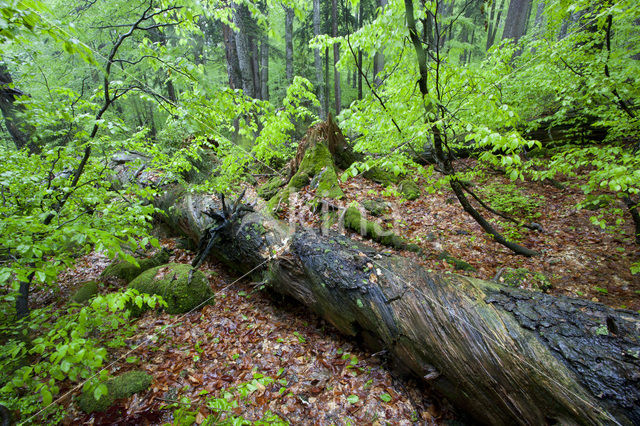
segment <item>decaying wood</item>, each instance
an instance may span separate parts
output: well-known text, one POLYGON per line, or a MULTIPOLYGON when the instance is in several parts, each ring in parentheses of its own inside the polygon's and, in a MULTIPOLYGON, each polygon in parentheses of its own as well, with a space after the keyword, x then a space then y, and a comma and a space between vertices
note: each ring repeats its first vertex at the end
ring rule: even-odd
MULTIPOLYGON (((507 288, 497 284, 450 274, 432 274, 410 259, 385 255, 340 235, 323 235, 315 230, 290 228, 282 222, 258 212, 248 212, 225 228, 211 248, 211 254, 239 272, 247 272, 257 268, 270 289, 294 298, 336 326, 342 333, 360 339, 377 350, 386 349, 396 363, 428 383, 476 421, 487 424, 640 424, 640 318, 637 313, 612 309, 597 303, 507 288)), ((205 212, 220 205, 214 196, 186 194, 174 189, 157 203, 167 212, 166 219, 171 228, 198 241, 208 227, 217 225, 205 212)))

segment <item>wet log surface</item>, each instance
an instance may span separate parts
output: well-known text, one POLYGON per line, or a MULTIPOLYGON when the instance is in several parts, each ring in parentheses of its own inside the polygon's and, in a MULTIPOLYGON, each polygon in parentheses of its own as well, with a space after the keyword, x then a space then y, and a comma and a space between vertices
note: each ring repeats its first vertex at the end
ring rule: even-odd
MULTIPOLYGON (((363 341, 376 350, 386 350, 398 365, 428 383, 476 422, 488 424, 640 424, 640 316, 636 313, 610 309, 601 304, 508 288, 497 284, 450 274, 432 274, 410 259, 386 255, 338 234, 323 235, 317 230, 291 228, 282 222, 254 211, 230 224, 216 239, 210 254, 240 272, 253 271, 271 290, 293 297, 333 324, 343 333, 363 341)), ((197 241, 214 222, 204 212, 219 206, 215 196, 188 194, 176 188, 167 192, 157 203, 167 214, 164 219, 171 229, 197 241)))

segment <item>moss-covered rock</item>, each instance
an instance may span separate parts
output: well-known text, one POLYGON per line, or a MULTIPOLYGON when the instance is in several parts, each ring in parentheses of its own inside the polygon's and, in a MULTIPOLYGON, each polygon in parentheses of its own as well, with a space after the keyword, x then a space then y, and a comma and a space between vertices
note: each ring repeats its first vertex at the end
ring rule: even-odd
POLYGON ((500 277, 499 281, 502 283, 511 287, 525 287, 539 290, 546 291, 552 288, 552 285, 548 277, 539 272, 534 272, 524 268, 506 268, 500 277))
POLYGON ((106 384, 108 393, 100 397, 97 401, 94 396, 94 388, 90 388, 86 390, 77 398, 77 402, 80 409, 86 413, 100 412, 104 411, 112 405, 117 399, 126 398, 134 394, 142 391, 148 388, 153 381, 153 377, 144 371, 131 371, 108 380, 106 384))
POLYGON ((377 183, 387 186, 397 183, 403 179, 404 175, 397 175, 392 172, 380 167, 376 166, 365 172, 363 174, 364 177, 377 183))
POLYGON ((414 200, 420 197, 421 193, 419 186, 412 180, 406 179, 399 183, 398 188, 399 190, 404 196, 407 200, 414 200))
POLYGON ((364 236, 372 239, 382 244, 399 249, 404 249, 407 245, 406 241, 401 237, 389 231, 385 231, 378 223, 366 220, 362 215, 357 206, 351 206, 345 211, 344 218, 344 226, 364 236))
POLYGON ((98 283, 95 281, 87 281, 89 282, 82 283, 76 291, 71 298, 72 301, 78 303, 84 303, 91 299, 95 295, 98 293, 99 289, 98 283))
POLYGON ((148 258, 137 259, 139 266, 138 266, 126 261, 117 261, 108 266, 102 273, 100 277, 107 278, 113 277, 124 280, 127 284, 143 272, 151 268, 162 265, 168 262, 169 258, 169 253, 165 250, 161 250, 153 256, 148 258))
MULTIPOLYGON (((189 275, 193 268, 189 265, 173 263, 150 269, 144 272, 134 279, 129 285, 130 288, 134 288, 142 293, 155 294, 162 296, 168 305, 165 311, 171 314, 185 313, 195 308, 212 297, 214 293, 209 286, 207 278, 201 271, 193 270, 193 274, 189 282, 189 275)), ((132 312, 136 314, 139 312, 132 312)))
POLYGON ((439 259, 444 260, 451 265, 457 270, 470 271, 475 273, 476 269, 468 263, 462 260, 456 258, 452 256, 446 251, 442 251, 438 256, 439 259))
POLYGON ((281 187, 285 185, 286 182, 283 180, 281 176, 275 176, 269 180, 259 187, 258 186, 257 192, 260 197, 266 200, 273 198, 278 192, 281 187))
POLYGON ((390 209, 390 204, 384 201, 380 200, 368 200, 370 199, 362 201, 362 206, 372 215, 377 217, 381 216, 390 209))

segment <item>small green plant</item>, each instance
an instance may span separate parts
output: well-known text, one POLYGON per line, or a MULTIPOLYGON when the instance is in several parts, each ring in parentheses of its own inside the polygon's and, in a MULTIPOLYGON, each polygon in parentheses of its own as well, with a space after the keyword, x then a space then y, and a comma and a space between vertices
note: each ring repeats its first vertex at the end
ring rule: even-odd
MULTIPOLYGON (((538 210, 545 203, 545 196, 534 194, 528 195, 514 183, 507 184, 495 183, 491 183, 481 188, 478 192, 493 209, 523 223, 531 222, 542 215, 538 210)), ((516 242, 522 240, 523 236, 521 226, 505 219, 496 219, 495 217, 490 219, 500 225, 504 230, 505 237, 516 242)))
MULTIPOLYGON (((94 377, 96 371, 101 370, 107 355, 106 346, 116 347, 125 345, 125 338, 134 334, 135 326, 129 322, 129 306, 167 306, 162 297, 138 293, 134 288, 123 292, 95 296, 89 306, 72 305, 64 312, 54 313, 47 308, 32 311, 29 323, 0 327, 0 334, 12 336, 0 349, 0 397, 8 408, 20 411, 25 418, 51 403, 60 390, 60 382, 67 381, 73 383, 85 380, 84 389, 94 388, 98 398, 104 394, 106 388, 98 384, 106 380, 108 373, 105 369, 94 377), (28 361, 36 359, 35 363, 28 361)), ((126 362, 137 362, 137 358, 131 356, 126 362)))

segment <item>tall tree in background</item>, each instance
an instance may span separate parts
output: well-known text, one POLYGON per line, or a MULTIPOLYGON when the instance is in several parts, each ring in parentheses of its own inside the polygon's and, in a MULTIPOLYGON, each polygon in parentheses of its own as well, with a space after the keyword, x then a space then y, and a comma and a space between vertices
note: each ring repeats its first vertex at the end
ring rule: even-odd
POLYGON ((293 81, 294 72, 293 67, 293 32, 294 10, 289 7, 285 7, 285 32, 286 70, 286 77, 289 84, 293 81))
MULTIPOLYGON (((260 41, 260 98, 263 100, 269 100, 269 40, 268 31, 261 28, 260 31, 261 36, 260 41)), ((260 5, 262 12, 268 15, 267 3, 263 0, 260 5)))
MULTIPOLYGON (((384 49, 382 48, 375 52, 373 64, 374 84, 377 86, 379 86, 381 82, 381 79, 379 75, 385 65, 384 49)), ((378 14, 380 15, 383 13, 384 9, 387 4, 387 0, 378 0, 378 14)))
POLYGON ((223 40, 225 48, 225 52, 227 68, 227 72, 229 81, 229 87, 232 89, 242 89, 242 81, 236 44, 236 38, 232 28, 228 25, 223 23, 222 26, 223 40))
POLYGON ((246 6, 241 4, 235 4, 234 9, 233 21, 238 30, 235 36, 237 57, 242 83, 242 88, 246 96, 253 98, 256 97, 254 64, 250 36, 250 14, 246 6))
MULTIPOLYGON (((323 120, 327 119, 327 103, 325 95, 322 58, 320 48, 314 48, 314 59, 316 78, 316 88, 320 105, 319 117, 323 120)), ((314 35, 316 36, 320 35, 320 0, 313 0, 313 25, 314 35)))
POLYGON ((491 4, 491 9, 487 25, 487 35, 486 50, 492 47, 495 42, 496 35, 501 23, 501 18, 503 13, 504 7, 504 0, 493 0, 491 4))
POLYGON ((531 10, 532 0, 511 0, 509 6, 505 22, 504 30, 502 36, 502 40, 511 39, 516 43, 526 33, 526 29, 531 10))
MULTIPOLYGON (((337 64, 340 59, 340 46, 337 42, 333 45, 334 67, 334 88, 335 110, 336 115, 340 113, 341 109, 341 86, 340 73, 338 69, 337 64)), ((337 0, 332 0, 332 36, 337 38, 338 34, 338 27, 337 0)))
POLYGON ((40 150, 38 146, 30 140, 33 128, 18 117, 20 113, 24 111, 24 106, 15 103, 16 97, 24 95, 19 89, 15 88, 11 74, 5 64, 0 63, 0 109, 5 120, 5 126, 18 149, 26 147, 33 153, 38 153, 40 150))

